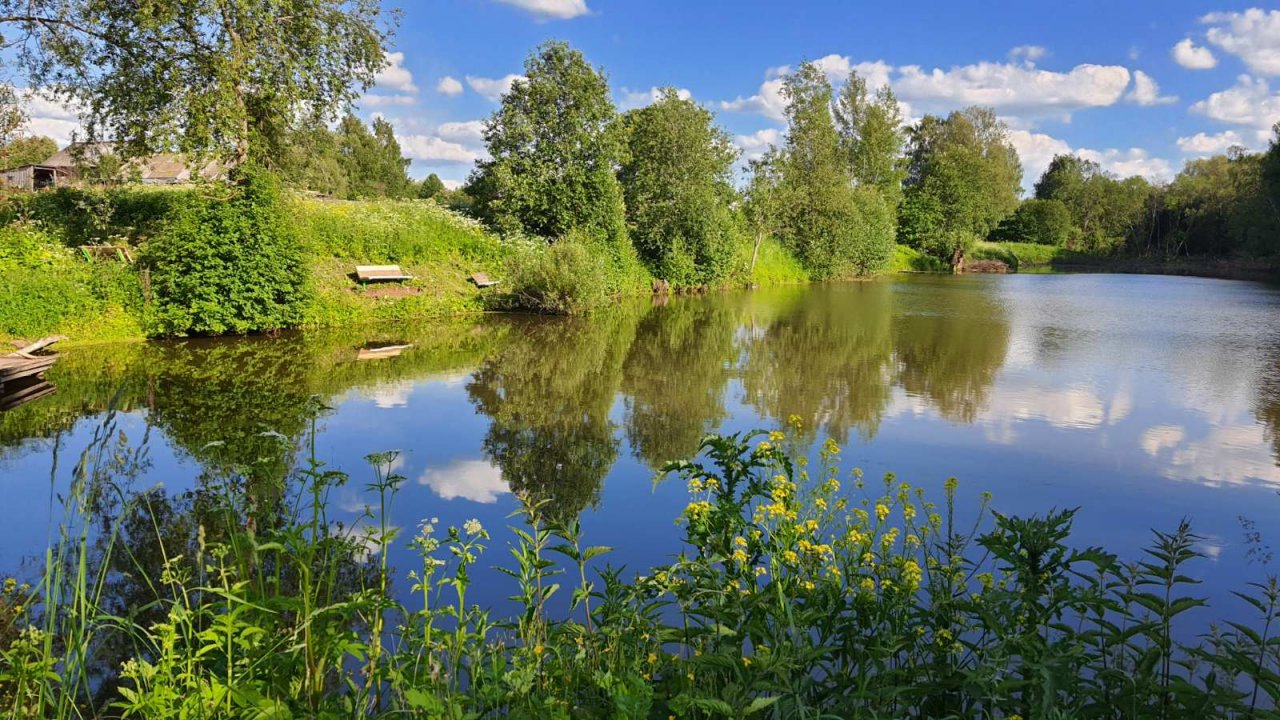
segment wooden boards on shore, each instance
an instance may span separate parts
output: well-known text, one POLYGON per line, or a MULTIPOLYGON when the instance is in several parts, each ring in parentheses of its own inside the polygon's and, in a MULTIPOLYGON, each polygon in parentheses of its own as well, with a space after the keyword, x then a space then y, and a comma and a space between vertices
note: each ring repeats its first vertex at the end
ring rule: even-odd
POLYGON ((58 357, 57 353, 39 354, 55 343, 67 339, 62 336, 51 336, 27 345, 16 351, 0 357, 0 411, 11 409, 53 393, 56 388, 44 381, 44 373, 56 363, 58 357))

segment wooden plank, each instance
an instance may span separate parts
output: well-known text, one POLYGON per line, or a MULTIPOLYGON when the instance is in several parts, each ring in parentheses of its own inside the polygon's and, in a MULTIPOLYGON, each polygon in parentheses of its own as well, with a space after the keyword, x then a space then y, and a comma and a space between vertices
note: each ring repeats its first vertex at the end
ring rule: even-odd
POLYGON ((480 272, 471 274, 470 279, 477 287, 482 288, 490 287, 499 284, 500 280, 493 280, 488 277, 486 273, 480 272))
POLYGON ((33 354, 55 343, 66 340, 66 336, 60 335, 56 335, 43 338, 37 341, 19 349, 10 355, 13 356, 19 356, 25 358, 32 358, 33 354))
POLYGON ((412 343, 402 345, 391 345, 368 348, 359 348, 357 356, 357 360, 373 360, 397 357, 406 349, 413 347, 412 343))
POLYGON ((7 394, 0 388, 0 411, 7 411, 56 393, 56 387, 46 382, 41 381, 29 385, 7 394))
POLYGON ((397 265, 363 265, 355 267, 357 278, 362 282, 389 281, 400 281, 413 279, 412 275, 407 274, 397 265))

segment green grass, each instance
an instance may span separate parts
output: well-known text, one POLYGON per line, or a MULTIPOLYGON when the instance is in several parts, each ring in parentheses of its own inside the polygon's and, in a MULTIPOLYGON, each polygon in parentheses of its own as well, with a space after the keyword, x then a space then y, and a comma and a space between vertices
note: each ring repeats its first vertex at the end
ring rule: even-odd
POLYGON ((1071 250, 1057 246, 1032 243, 999 243, 980 241, 969 255, 970 260, 991 259, 1003 261, 1013 271, 1060 266, 1102 265, 1110 262, 1107 257, 1095 254, 1071 250))
POLYGON ((944 262, 917 249, 903 245, 896 244, 889 271, 893 273, 908 272, 922 272, 949 273, 950 269, 944 262))
POLYGON ((800 263, 798 259, 773 238, 766 238, 761 243, 753 271, 748 272, 752 250, 752 244, 744 244, 740 249, 736 265, 744 269, 741 274, 747 277, 745 282, 762 287, 790 284, 804 283, 810 280, 809 274, 800 263))

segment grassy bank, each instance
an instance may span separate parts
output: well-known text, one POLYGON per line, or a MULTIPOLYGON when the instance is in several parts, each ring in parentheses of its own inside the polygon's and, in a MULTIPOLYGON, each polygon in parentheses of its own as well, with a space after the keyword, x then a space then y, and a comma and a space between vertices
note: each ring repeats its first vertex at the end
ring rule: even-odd
POLYGON ((1008 242, 999 243, 980 241, 969 257, 974 260, 1000 260, 1014 272, 1044 270, 1179 275, 1251 280, 1280 280, 1280 259, 1234 259, 1199 257, 1158 258, 1084 252, 1052 245, 1008 242))
POLYGON ((394 475, 395 453, 370 455, 368 517, 353 527, 329 521, 330 492, 351 480, 310 457, 277 478, 211 475, 194 501, 184 502, 157 489, 119 492, 138 471, 144 448, 123 443, 108 416, 94 445, 83 454, 43 576, 29 585, 9 580, 0 585, 0 703, 14 718, 130 716, 158 720, 195 717, 630 718, 862 717, 1071 718, 1268 718, 1280 691, 1280 647, 1271 628, 1280 617, 1280 587, 1274 578, 1241 588, 1240 601, 1253 620, 1200 628, 1184 614, 1206 603, 1194 594, 1200 540, 1187 525, 1157 534, 1137 564, 1070 542, 1072 511, 1018 518, 987 511, 987 501, 966 503, 952 480, 937 503, 891 475, 876 483, 840 471, 840 447, 827 440, 813 468, 802 460, 811 436, 797 422, 787 431, 706 439, 699 462, 674 462, 665 475, 687 487, 691 500, 681 516, 684 552, 670 563, 632 573, 607 566, 610 548, 591 546, 574 517, 557 518, 537 494, 522 494, 514 542, 502 553, 478 521, 442 529, 427 518, 413 531, 392 527, 384 512, 407 479, 394 475), (468 602, 470 568, 497 561, 507 572, 518 612, 502 618, 468 602), (391 569, 385 550, 394 544, 412 549, 412 567, 391 569), (94 501, 109 489, 114 501, 105 508, 94 501))
MULTIPOLYGON (((285 194, 278 205, 277 242, 262 246, 258 232, 240 237, 243 225, 226 206, 231 200, 226 189, 126 189, 88 192, 68 190, 7 198, 0 211, 0 340, 63 333, 76 342, 116 341, 162 335, 299 327, 318 328, 434 318, 493 309, 519 309, 521 299, 509 291, 519 282, 559 283, 562 292, 580 295, 585 305, 603 304, 611 294, 649 293, 653 279, 633 257, 610 265, 589 251, 579 264, 568 266, 540 240, 501 239, 476 222, 427 200, 341 201, 285 194), (398 264, 415 279, 402 283, 360 285, 351 276, 357 264, 398 264), (128 248, 140 262, 130 265, 111 259, 86 260, 77 249, 80 245, 114 245, 128 248), (284 286, 275 296, 288 298, 287 312, 261 311, 242 322, 233 316, 238 306, 273 302, 263 283, 284 286), (482 291, 467 280, 476 271, 506 282, 482 291), (181 305, 175 312, 162 309, 165 294, 180 294, 181 305), (175 266, 167 275, 155 273, 157 257, 175 266), (245 272, 243 267, 254 262, 271 266, 245 272), (279 252, 292 247, 288 258, 262 255, 279 252)), ((792 255, 771 239, 762 244, 752 272, 750 246, 740 247, 722 287, 805 282, 809 277, 792 255)))

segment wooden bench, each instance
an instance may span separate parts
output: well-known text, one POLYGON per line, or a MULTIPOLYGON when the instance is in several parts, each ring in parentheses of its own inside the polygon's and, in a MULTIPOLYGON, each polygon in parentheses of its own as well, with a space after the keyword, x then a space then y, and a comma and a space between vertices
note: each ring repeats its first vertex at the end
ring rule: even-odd
POLYGON ((83 245, 78 247, 86 261, 92 262, 96 260, 116 260, 130 264, 134 262, 132 255, 127 247, 108 245, 83 245))
POLYGON ((374 282, 401 281, 411 280, 415 277, 404 273, 398 265, 365 265, 356 267, 356 275, 358 280, 363 283, 374 282))
POLYGON ((484 288, 493 286, 499 284, 500 280, 494 280, 489 278, 486 273, 480 272, 470 275, 470 281, 474 283, 479 288, 484 288))

